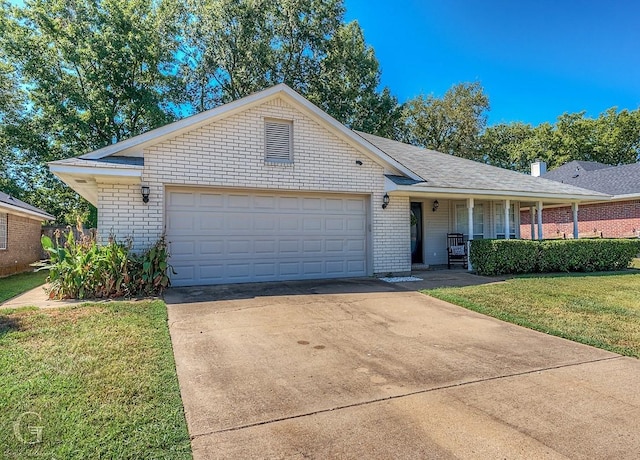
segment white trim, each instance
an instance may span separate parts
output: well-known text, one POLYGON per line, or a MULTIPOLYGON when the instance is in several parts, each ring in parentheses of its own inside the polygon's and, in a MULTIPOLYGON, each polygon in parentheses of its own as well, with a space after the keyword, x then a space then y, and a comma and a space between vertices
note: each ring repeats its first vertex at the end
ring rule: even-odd
POLYGON ((8 249, 8 230, 9 212, 0 212, 0 250, 4 251, 8 249))
POLYGON ((536 192, 510 191, 471 189, 458 189, 412 185, 398 185, 390 181, 394 186, 387 187, 386 192, 394 192, 398 195, 409 195, 418 197, 423 195, 430 196, 440 196, 443 198, 451 198, 456 199, 472 197, 482 199, 495 200, 496 198, 507 199, 516 199, 521 202, 520 198, 553 200, 557 201, 559 200, 569 202, 582 202, 587 200, 599 202, 610 202, 611 196, 602 194, 578 196, 571 194, 544 193, 536 192))
POLYGON ((8 213, 20 215, 30 218, 37 217, 41 221, 55 220, 55 217, 47 213, 42 213, 6 203, 4 202, 0 202, 0 212, 2 212, 2 209, 6 209, 8 213))
POLYGON ((83 166, 65 165, 56 164, 54 161, 48 164, 51 172, 57 175, 61 174, 84 175, 92 177, 99 176, 109 176, 132 177, 142 177, 143 167, 141 166, 133 166, 129 168, 87 167, 83 166))

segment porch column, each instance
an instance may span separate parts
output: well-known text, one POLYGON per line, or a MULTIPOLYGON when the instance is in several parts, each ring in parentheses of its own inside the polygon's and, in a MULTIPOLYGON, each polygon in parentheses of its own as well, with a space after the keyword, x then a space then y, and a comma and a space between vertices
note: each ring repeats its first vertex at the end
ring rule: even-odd
POLYGON ((510 216, 510 201, 511 200, 507 199, 504 202, 505 212, 504 216, 505 228, 504 227, 505 234, 505 238, 506 240, 510 239, 510 220, 509 222, 510 216))
MULTIPOLYGON (((473 218, 474 198, 467 198, 468 220, 468 233, 469 231, 468 240, 468 254, 470 254, 470 246, 473 239, 473 218)), ((470 257, 468 257, 468 271, 472 271, 472 267, 470 257)))
POLYGON ((572 203, 573 224, 573 235, 574 239, 578 239, 579 238, 578 219, 578 203, 572 203))
POLYGON ((543 221, 542 217, 543 207, 543 203, 542 201, 538 201, 537 206, 537 214, 538 236, 538 240, 542 240, 543 238, 543 221))
POLYGON ((530 210, 530 218, 531 236, 531 240, 535 240, 536 239, 535 226, 535 214, 536 214, 535 210, 535 206, 531 203, 530 210))

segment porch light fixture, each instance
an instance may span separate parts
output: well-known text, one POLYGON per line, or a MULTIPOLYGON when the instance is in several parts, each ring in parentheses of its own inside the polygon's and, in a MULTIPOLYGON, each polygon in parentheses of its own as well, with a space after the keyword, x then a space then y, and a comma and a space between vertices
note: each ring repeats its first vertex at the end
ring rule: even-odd
POLYGON ((439 203, 438 200, 434 200, 433 204, 432 211, 435 212, 437 211, 439 207, 439 203))
POLYGON ((143 186, 145 185, 141 186, 141 190, 142 198, 144 203, 148 203, 149 202, 150 188, 149 186, 143 186))
POLYGON ((390 201, 390 198, 388 194, 386 192, 383 198, 383 200, 382 209, 386 209, 390 201))

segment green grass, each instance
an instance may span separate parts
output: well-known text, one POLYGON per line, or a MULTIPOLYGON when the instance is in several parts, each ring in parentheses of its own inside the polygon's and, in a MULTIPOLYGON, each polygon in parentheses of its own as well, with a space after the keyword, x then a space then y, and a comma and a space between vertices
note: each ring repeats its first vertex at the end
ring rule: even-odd
POLYGON ((640 258, 636 258, 632 260, 630 267, 636 269, 640 269, 640 258))
POLYGON ((36 458, 83 459, 87 458, 174 459, 191 458, 190 443, 181 401, 168 329, 165 303, 157 301, 150 301, 89 304, 71 308, 43 310, 28 308, 16 310, 0 310, 0 414, 0 444, 5 458, 36 458), (30 425, 43 427, 41 442, 30 445, 21 441, 14 433, 14 423, 24 413, 18 433, 28 442, 38 439, 27 430, 30 425))
POLYGON ((9 299, 23 293, 36 287, 44 284, 48 275, 48 271, 45 270, 37 272, 28 272, 14 275, 0 279, 0 303, 4 302, 9 299))
POLYGON ((536 330, 629 356, 640 357, 640 273, 634 270, 611 273, 524 276, 513 278, 501 283, 455 288, 444 288, 422 291, 427 294, 481 313, 536 330))

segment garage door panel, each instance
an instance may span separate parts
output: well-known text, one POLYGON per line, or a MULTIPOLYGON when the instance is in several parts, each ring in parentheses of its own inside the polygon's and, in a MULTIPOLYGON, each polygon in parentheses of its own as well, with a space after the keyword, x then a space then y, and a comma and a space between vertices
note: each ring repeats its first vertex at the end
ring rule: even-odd
POLYGON ((197 194, 199 206, 205 208, 220 208, 224 207, 224 195, 219 193, 201 193, 197 194))
POLYGON ((187 285, 324 278, 331 277, 362 276, 367 275, 366 250, 366 197, 332 195, 300 196, 284 193, 267 193, 221 192, 203 189, 183 190, 176 191, 169 189, 167 193, 167 238, 170 244, 171 262, 178 274, 171 277, 175 286, 187 285))
POLYGON ((218 256, 224 254, 224 244, 222 241, 214 240, 213 241, 209 240, 201 240, 199 246, 200 250, 200 254, 207 256, 216 255, 218 256))
POLYGON ((195 201, 198 195, 188 192, 172 192, 169 197, 169 201, 168 202, 169 206, 191 207, 195 206, 195 201))
POLYGON ((250 207, 251 200, 251 196, 242 194, 244 195, 228 195, 228 207, 230 210, 237 209, 246 209, 250 207))
POLYGON ((276 205, 277 199, 273 196, 256 196, 253 198, 254 202, 254 209, 267 209, 272 210, 276 209, 276 205))

